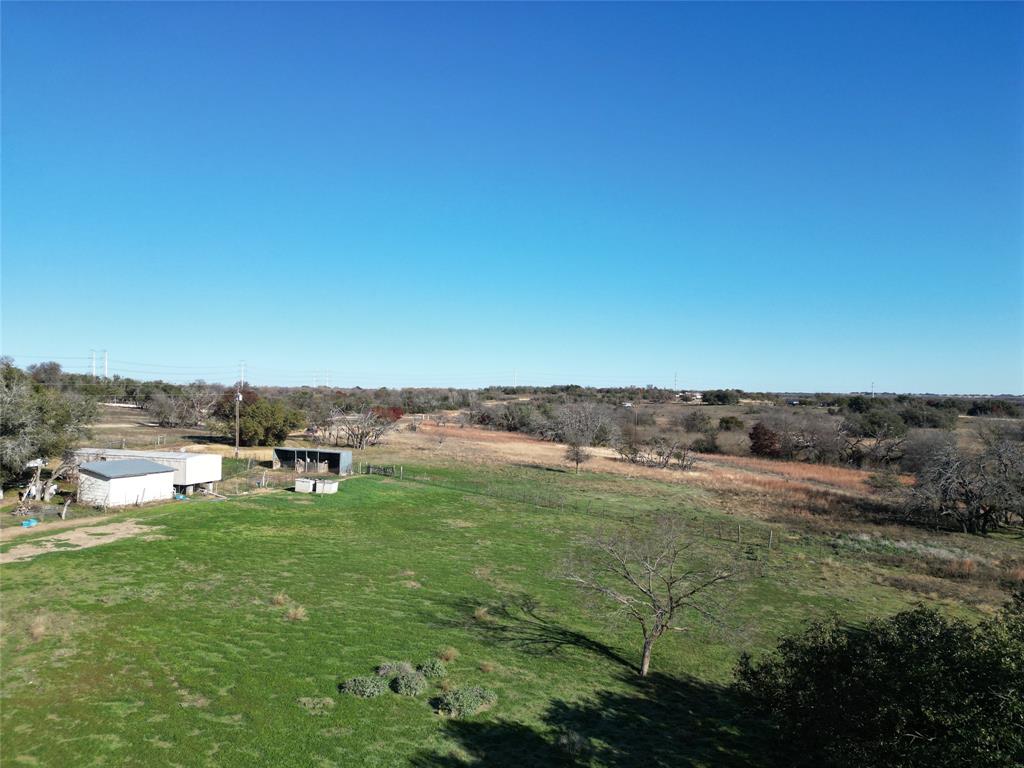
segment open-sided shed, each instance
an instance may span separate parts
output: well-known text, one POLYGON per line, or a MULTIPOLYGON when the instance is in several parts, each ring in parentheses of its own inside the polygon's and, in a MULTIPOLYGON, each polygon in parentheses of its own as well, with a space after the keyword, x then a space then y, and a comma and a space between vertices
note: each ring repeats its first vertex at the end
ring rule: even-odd
POLYGON ((352 452, 348 450, 315 449, 276 447, 273 450, 273 467, 277 469, 282 467, 295 469, 300 472, 317 473, 331 473, 339 475, 346 475, 352 473, 352 452))

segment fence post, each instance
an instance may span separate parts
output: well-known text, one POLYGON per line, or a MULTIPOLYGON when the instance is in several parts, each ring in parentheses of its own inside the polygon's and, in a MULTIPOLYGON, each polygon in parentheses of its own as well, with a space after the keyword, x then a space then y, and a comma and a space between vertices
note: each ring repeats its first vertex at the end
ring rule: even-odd
POLYGON ((739 522, 737 525, 737 540, 738 546, 742 546, 741 529, 741 525, 739 522))
POLYGON ((403 465, 401 466, 400 467, 400 480, 404 479, 404 465, 403 465))
POLYGON ((773 543, 773 533, 774 535, 773 529, 769 529, 768 551, 771 552, 773 543))

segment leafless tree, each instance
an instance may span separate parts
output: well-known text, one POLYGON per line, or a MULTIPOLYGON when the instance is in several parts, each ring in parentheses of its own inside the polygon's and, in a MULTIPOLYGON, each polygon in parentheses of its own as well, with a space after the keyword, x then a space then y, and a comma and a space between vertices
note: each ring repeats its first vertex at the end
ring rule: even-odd
POLYGON ((734 569, 704 562, 694 551, 694 545, 677 521, 664 518, 648 528, 629 527, 580 539, 577 554, 567 567, 566 579, 585 592, 599 597, 623 617, 640 625, 643 641, 639 672, 641 677, 648 675, 654 643, 668 630, 684 632, 692 628, 690 621, 718 621, 719 608, 714 601, 715 588, 734 575, 734 569))
POLYGON ((555 436, 567 445, 566 456, 567 460, 575 464, 576 473, 579 474, 579 466, 591 457, 587 448, 596 444, 604 433, 609 433, 611 422, 607 414, 593 402, 583 402, 564 405, 558 413, 555 422, 555 436))
POLYGON ((348 445, 356 449, 361 449, 378 444, 391 431, 395 428, 396 423, 381 416, 371 410, 352 413, 340 413, 336 422, 337 427, 345 437, 348 445))
POLYGON ((649 467, 663 469, 673 465, 683 470, 689 470, 693 468, 695 461, 691 447, 679 441, 673 441, 660 436, 642 442, 624 441, 615 446, 621 458, 631 463, 649 467))
POLYGON ((203 425, 221 396, 222 386, 206 384, 202 381, 197 381, 187 385, 183 388, 179 406, 181 417, 180 422, 185 426, 194 426, 203 425))
POLYGON ((979 453, 969 453, 952 444, 942 448, 918 474, 916 486, 909 492, 908 511, 912 518, 922 522, 941 524, 950 522, 966 533, 986 534, 998 528, 1024 525, 1024 446, 1010 441, 1000 441, 989 445, 979 453))

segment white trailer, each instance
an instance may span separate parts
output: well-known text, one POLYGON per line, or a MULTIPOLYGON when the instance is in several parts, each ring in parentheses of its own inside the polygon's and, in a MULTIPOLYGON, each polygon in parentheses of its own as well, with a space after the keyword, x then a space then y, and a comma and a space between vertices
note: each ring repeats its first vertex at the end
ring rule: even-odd
POLYGON ((198 487, 213 491, 213 483, 222 480, 222 458, 215 454, 190 453, 182 451, 154 451, 123 449, 82 448, 74 451, 77 462, 111 461, 129 459, 140 459, 152 461, 172 468, 174 472, 173 484, 180 493, 190 494, 198 487))
POLYGON ((118 507, 170 499, 174 496, 174 469, 145 459, 128 459, 124 460, 87 462, 79 466, 78 502, 97 506, 107 506, 118 507))

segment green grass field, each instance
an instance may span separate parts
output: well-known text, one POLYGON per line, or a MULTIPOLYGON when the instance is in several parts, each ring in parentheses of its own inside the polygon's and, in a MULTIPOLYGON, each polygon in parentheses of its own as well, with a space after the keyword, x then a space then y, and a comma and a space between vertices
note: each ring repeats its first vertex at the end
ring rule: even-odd
POLYGON ((779 545, 769 554, 763 543, 768 530, 748 521, 742 546, 715 537, 720 521, 731 531, 737 520, 708 511, 700 494, 682 485, 588 473, 579 476, 531 467, 483 468, 405 468, 421 481, 360 477, 344 482, 337 496, 308 496, 279 491, 227 501, 191 501, 123 513, 152 526, 157 538, 132 538, 79 551, 61 551, 2 566, 2 742, 0 760, 4 765, 417 766, 568 764, 671 766, 769 765, 762 725, 744 719, 725 685, 740 650, 765 650, 782 633, 833 610, 854 622, 909 606, 913 596, 879 582, 882 567, 806 535, 777 531, 779 545), (640 639, 635 627, 612 620, 558 578, 574 535, 633 515, 676 514, 691 522, 699 551, 713 556, 738 557, 750 574, 725 592, 727 627, 666 636, 655 649, 652 677, 641 684, 635 675, 640 639), (465 720, 443 719, 430 704, 438 689, 414 699, 391 694, 365 701, 338 692, 338 684, 387 660, 425 661, 447 646, 460 651, 449 672, 454 685, 485 685, 499 695, 492 710, 465 720), (300 605, 307 618, 289 621, 285 614, 300 605))

